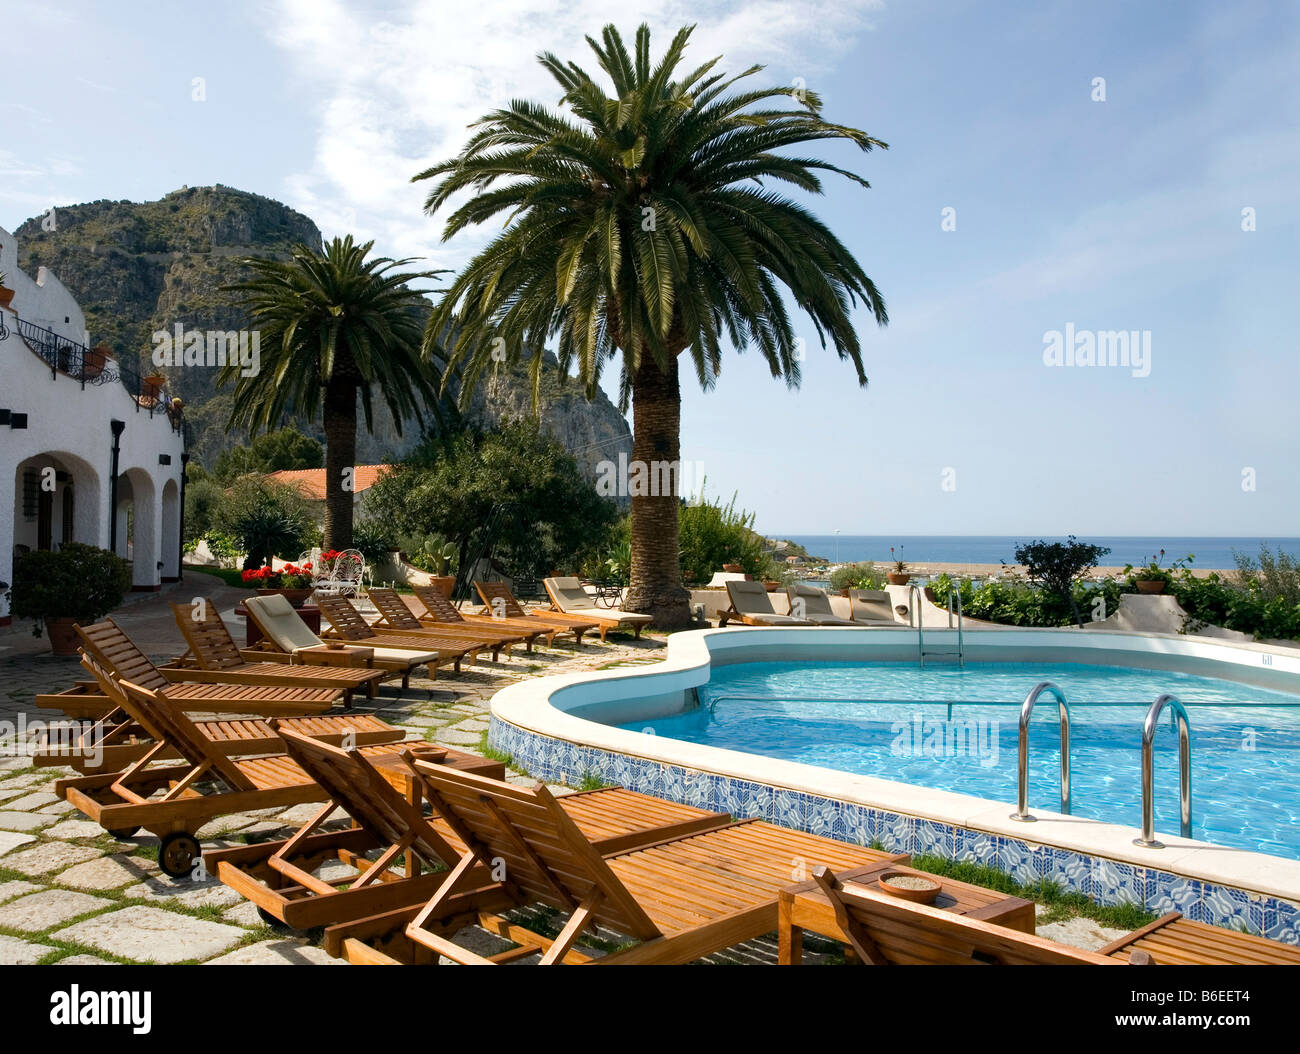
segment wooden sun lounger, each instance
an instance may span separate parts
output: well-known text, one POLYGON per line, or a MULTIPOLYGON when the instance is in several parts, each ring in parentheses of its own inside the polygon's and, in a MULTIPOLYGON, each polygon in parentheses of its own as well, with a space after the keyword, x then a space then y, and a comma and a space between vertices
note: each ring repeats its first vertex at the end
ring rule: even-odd
POLYGON ((598 960, 604 963, 687 962, 776 929, 778 893, 793 881, 801 862, 832 858, 843 868, 906 858, 750 820, 605 856, 542 784, 529 790, 415 761, 426 797, 467 848, 434 896, 416 912, 404 909, 326 930, 325 948, 358 963, 393 963, 439 954, 466 965, 505 962, 541 950, 543 963, 590 961, 573 946, 589 926, 600 925, 639 943, 598 960), (503 899, 515 906, 540 903, 570 914, 554 941, 531 932, 496 914, 503 899), (478 956, 449 939, 470 921, 512 940, 518 947, 492 957, 478 956), (482 866, 497 866, 502 880, 485 889, 475 885, 482 866))
POLYGON ((793 627, 814 625, 812 621, 775 613, 765 587, 758 581, 727 581, 726 586, 731 606, 719 614, 719 625, 724 628, 730 620, 753 626, 793 627))
MULTIPOLYGON (((217 850, 206 855, 207 866, 226 884, 255 903, 263 916, 295 929, 335 925, 403 908, 414 912, 436 892, 467 848, 449 824, 439 816, 427 817, 358 751, 349 752, 293 733, 281 731, 290 754, 330 795, 332 801, 287 841, 217 850), (317 833, 322 821, 338 806, 348 813, 356 825, 349 831, 317 833), (351 869, 326 880, 315 873, 325 861, 342 863, 351 869)), ((727 824, 728 816, 672 803, 612 787, 560 797, 560 807, 601 852, 615 852, 727 824)), ((458 771, 476 771, 460 759, 425 754, 408 756, 445 767, 451 760, 458 771)), ((493 886, 490 867, 483 867, 474 875, 473 888, 493 886)))
POLYGON ((524 635, 501 627, 473 626, 462 621, 447 623, 431 619, 419 619, 395 589, 372 587, 367 592, 367 597, 379 613, 380 620, 377 624, 385 632, 404 632, 445 634, 452 637, 477 640, 493 648, 493 659, 497 658, 498 651, 503 651, 508 655, 512 645, 524 642, 524 635))
POLYGON ((508 646, 498 644, 493 648, 482 640, 424 630, 388 630, 379 634, 368 624, 348 597, 317 597, 317 605, 338 639, 369 647, 382 647, 437 652, 440 664, 450 661, 455 672, 459 672, 464 659, 475 662, 480 651, 491 650, 494 662, 503 648, 508 651, 508 646))
POLYGON ((583 634, 599 628, 597 623, 589 619, 574 618, 556 613, 529 612, 524 609, 504 582, 491 582, 475 581, 474 585, 487 611, 496 617, 498 613, 503 617, 513 620, 525 620, 559 627, 561 635, 572 633, 576 644, 580 644, 583 634))
MULTIPOLYGON (((1300 964, 1300 947, 1185 920, 1176 911, 1095 951, 1080 949, 978 918, 976 913, 961 915, 936 907, 908 902, 819 864, 812 872, 828 917, 822 928, 838 930, 833 936, 846 942, 864 964, 1019 965, 1201 965, 1300 964)), ((795 889, 782 892, 778 933, 782 963, 799 962, 800 931, 791 921, 797 911, 795 889)))
POLYGON ((846 619, 835 615, 828 596, 823 590, 803 583, 796 583, 787 587, 786 592, 790 602, 790 612, 816 625, 852 628, 864 628, 865 624, 851 619, 846 619))
MULTIPOLYGON (((149 733, 118 705, 87 728, 83 726, 75 738, 51 747, 48 733, 45 747, 32 756, 37 767, 68 766, 83 774, 122 771, 157 745, 149 733)), ((358 746, 401 742, 406 736, 406 732, 370 715, 284 717, 285 727, 328 742, 341 743, 347 741, 358 746)), ((197 721, 194 726, 213 743, 213 749, 234 756, 284 752, 283 742, 262 718, 231 718, 197 721)), ((108 671, 82 650, 82 664, 92 673, 106 698, 115 693, 108 671)), ((172 760, 182 756, 168 745, 155 760, 172 760)))
POLYGON ((212 603, 204 598, 200 604, 170 605, 176 622, 188 646, 188 652, 173 664, 163 668, 164 677, 172 670, 190 670, 187 661, 191 660, 204 675, 224 683, 249 683, 313 686, 337 688, 349 694, 363 690, 368 698, 374 698, 384 674, 383 670, 291 663, 267 659, 268 652, 251 649, 242 652, 212 603))
POLYGON ((400 677, 402 688, 407 689, 412 671, 425 665, 430 679, 435 678, 437 667, 450 659, 455 660, 459 654, 447 656, 432 650, 418 650, 409 645, 399 648, 376 644, 357 649, 347 648, 334 651, 312 631, 282 595, 272 595, 265 597, 250 597, 245 602, 246 611, 263 635, 262 645, 270 652, 277 652, 291 663, 320 663, 350 667, 360 666, 381 671, 387 678, 400 677))
POLYGON ((263 678, 226 682, 209 671, 193 671, 203 679, 195 684, 189 676, 192 671, 157 668, 112 618, 106 618, 102 622, 76 628, 86 652, 115 676, 156 692, 165 692, 171 704, 192 711, 251 714, 259 716, 295 716, 323 712, 346 702, 346 691, 336 683, 322 687, 292 679, 288 682, 269 683, 263 678))
POLYGON ((654 621, 649 615, 622 611, 617 608, 599 610, 594 607, 592 600, 587 594, 576 577, 563 576, 545 578, 543 584, 552 603, 552 610, 567 617, 589 619, 597 623, 601 641, 605 643, 607 633, 612 630, 632 629, 635 638, 639 638, 641 630, 654 621))
MULTIPOLYGON (((278 754, 247 758, 232 757, 219 748, 165 695, 121 679, 105 671, 106 686, 116 690, 115 702, 156 741, 154 746, 123 771, 56 780, 55 793, 110 832, 132 832, 142 826, 161 839, 158 862, 165 873, 175 878, 189 874, 201 849, 193 833, 211 818, 238 812, 291 806, 328 797, 289 756, 278 754), (181 755, 181 765, 152 765, 169 749, 181 755)), ((392 754, 395 748, 382 745, 359 748, 368 753, 392 754)))
POLYGON ((552 644, 556 635, 563 631, 562 627, 532 619, 496 618, 492 616, 461 612, 438 586, 415 586, 412 591, 426 613, 419 618, 448 624, 458 628, 462 626, 489 629, 495 628, 507 632, 520 634, 526 642, 526 650, 531 651, 536 640, 544 638, 547 645, 552 644))

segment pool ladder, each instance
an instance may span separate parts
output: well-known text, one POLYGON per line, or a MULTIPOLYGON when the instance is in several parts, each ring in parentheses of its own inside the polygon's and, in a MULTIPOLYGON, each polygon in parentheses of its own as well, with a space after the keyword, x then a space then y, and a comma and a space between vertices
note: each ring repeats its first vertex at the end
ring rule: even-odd
POLYGON ((960 667, 964 668, 964 653, 963 620, 960 592, 950 586, 947 599, 948 629, 954 628, 954 602, 957 634, 957 647, 955 652, 946 649, 926 651, 924 643, 923 618, 919 601, 924 600, 924 594, 918 585, 913 584, 910 588, 908 605, 909 625, 914 625, 918 633, 918 649, 920 666, 924 668, 927 656, 955 656, 960 667))
POLYGON ((1173 694, 1163 694, 1157 698, 1148 711, 1143 725, 1142 740, 1142 835, 1133 842, 1139 847, 1156 849, 1165 847, 1155 838, 1153 788, 1154 738, 1160 716, 1166 706, 1170 707, 1172 724, 1177 728, 1179 740, 1180 806, 1180 833, 1183 838, 1192 838, 1190 722, 1184 705, 1173 694))
POLYGON ((1009 818, 1022 822, 1032 822, 1036 819, 1028 812, 1027 803, 1028 756, 1028 728, 1033 709, 1040 695, 1046 692, 1052 695, 1057 702, 1061 745, 1060 760, 1060 812, 1069 816, 1071 809, 1070 756, 1070 712, 1064 692, 1051 681, 1038 683, 1030 692, 1022 705, 1019 719, 1017 811, 1009 818))
MULTIPOLYGON (((1154 834, 1154 738, 1161 714, 1167 706, 1179 736, 1180 803, 1180 833, 1183 838, 1192 838, 1190 722, 1184 705, 1174 695, 1166 693, 1158 697, 1149 709, 1143 724, 1141 773, 1142 795, 1142 833, 1133 843, 1139 847, 1157 849, 1164 847, 1154 834)), ((1062 689, 1046 680, 1035 686, 1022 704, 1019 721, 1017 811, 1009 818, 1022 822, 1033 822, 1035 818, 1027 811, 1028 729, 1034 706, 1042 694, 1049 693, 1057 701, 1061 747, 1060 774, 1060 813, 1069 815, 1071 810, 1070 749, 1070 711, 1062 689)))

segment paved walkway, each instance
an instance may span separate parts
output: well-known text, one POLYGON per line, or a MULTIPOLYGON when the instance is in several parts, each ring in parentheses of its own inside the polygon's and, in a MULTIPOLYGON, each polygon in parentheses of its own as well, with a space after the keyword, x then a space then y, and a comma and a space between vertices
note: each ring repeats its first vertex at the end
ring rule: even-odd
MULTIPOLYGON (((252 904, 214 879, 175 881, 157 867, 157 840, 145 832, 124 841, 117 840, 52 793, 53 782, 72 770, 34 767, 9 741, 0 746, 0 964, 173 963, 241 964, 268 963, 337 964, 318 945, 319 935, 287 938, 263 924, 252 904)), ((482 753, 491 697, 499 689, 524 677, 598 669, 613 663, 654 662, 663 654, 663 638, 638 640, 622 634, 607 644, 558 645, 496 662, 482 658, 457 676, 443 671, 436 681, 412 677, 409 690, 384 685, 378 699, 358 701, 357 710, 373 712, 417 738, 482 753)), ((0 722, 55 721, 64 716, 32 706, 35 693, 59 691, 85 676, 77 660, 51 657, 45 639, 35 640, 20 628, 0 634, 0 722)), ((134 598, 113 616, 149 655, 161 662, 185 650, 168 606, 204 595, 226 618, 244 593, 208 576, 187 573, 187 581, 160 594, 134 598)), ((220 817, 198 831, 205 849, 287 836, 319 807, 303 806, 220 817)), ((775 963, 775 940, 769 936, 710 957, 709 962, 775 963)), ((1072 943, 1101 944, 1105 932, 1053 934, 1072 943)), ((832 949, 812 938, 805 961, 825 960, 832 949)), ((485 954, 497 950, 491 937, 479 930, 473 943, 485 954)), ((510 781, 530 785, 535 782, 522 772, 510 771, 510 781)))

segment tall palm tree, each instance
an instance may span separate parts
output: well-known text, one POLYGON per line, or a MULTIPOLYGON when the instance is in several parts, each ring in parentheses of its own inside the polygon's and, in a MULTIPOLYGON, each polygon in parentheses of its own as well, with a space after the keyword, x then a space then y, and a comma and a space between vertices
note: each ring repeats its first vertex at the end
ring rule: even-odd
MULTIPOLYGON (((866 151, 884 144, 859 130, 823 121, 818 95, 800 89, 735 87, 763 69, 756 65, 733 77, 714 71, 719 58, 677 75, 692 29, 682 28, 657 64, 651 64, 649 27, 638 28, 633 57, 612 24, 590 45, 613 90, 609 92, 579 66, 546 53, 538 59, 560 85, 565 113, 522 99, 484 117, 460 155, 413 177, 436 180, 424 207, 432 216, 467 188, 473 194, 447 217, 443 239, 506 213, 505 229, 467 264, 437 305, 426 328, 425 349, 433 353, 444 340, 447 362, 462 371, 461 399, 465 400, 485 367, 555 337, 562 372, 574 369, 593 395, 606 362, 620 353, 622 409, 633 406, 634 461, 680 463, 678 357, 687 349, 702 388, 712 388, 721 365, 723 340, 742 350, 753 342, 776 376, 796 387, 802 348, 783 297, 808 314, 824 348, 829 337, 839 357, 853 363, 860 385, 867 383, 849 311, 861 301, 881 326, 888 320, 882 297, 849 250, 808 211, 764 184, 768 179, 820 194, 819 171, 839 174, 866 188, 865 179, 823 160, 782 152, 812 140, 845 139, 866 151)), ((651 613, 661 627, 679 626, 689 618, 679 567, 677 478, 667 493, 632 495, 632 564, 626 608, 651 613)), ((531 362, 536 390, 542 359, 531 362)))
POLYGON ((245 378, 238 363, 227 364, 218 375, 218 385, 235 382, 231 424, 247 426, 252 433, 279 427, 286 412, 313 420, 323 412, 326 480, 324 547, 342 549, 352 546, 354 495, 350 484, 355 465, 358 395, 367 431, 373 431, 373 404, 376 391, 389 409, 400 435, 402 419, 418 413, 422 404, 437 415, 440 383, 438 358, 421 354, 422 320, 429 302, 407 283, 442 273, 438 271, 401 272, 411 259, 367 258, 374 242, 357 245, 350 236, 327 243, 320 252, 300 243, 291 250, 289 261, 250 257, 241 262, 254 273, 250 280, 224 288, 239 293, 261 338, 260 370, 245 378))

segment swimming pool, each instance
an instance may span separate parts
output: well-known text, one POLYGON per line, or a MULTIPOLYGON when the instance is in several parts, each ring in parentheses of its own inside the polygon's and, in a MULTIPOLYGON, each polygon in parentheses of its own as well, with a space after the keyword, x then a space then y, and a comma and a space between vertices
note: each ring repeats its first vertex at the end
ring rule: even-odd
MULTIPOLYGON (((1193 838, 1300 860, 1300 697, 1287 692, 1174 671, 1073 663, 986 663, 919 667, 913 662, 744 662, 714 667, 708 681, 695 689, 699 705, 677 713, 617 723, 622 729, 1006 802, 1016 802, 1019 706, 1038 682, 1050 680, 1063 689, 1071 707, 1072 813, 1135 828, 1141 825, 1141 724, 1154 698, 1167 691, 1179 697, 1191 715, 1193 838)), ((1046 696, 1035 710, 1029 737, 1029 801, 1031 809, 1059 809, 1059 741, 1055 703, 1046 696)), ((1170 721, 1162 721, 1155 742, 1155 811, 1157 831, 1178 831, 1178 739, 1170 721)))

